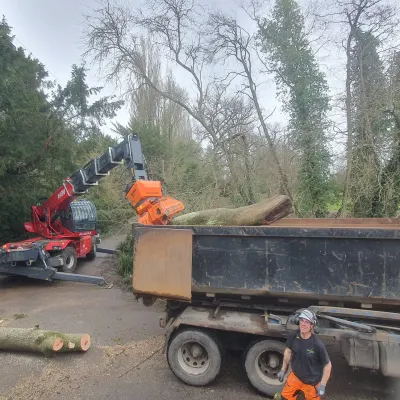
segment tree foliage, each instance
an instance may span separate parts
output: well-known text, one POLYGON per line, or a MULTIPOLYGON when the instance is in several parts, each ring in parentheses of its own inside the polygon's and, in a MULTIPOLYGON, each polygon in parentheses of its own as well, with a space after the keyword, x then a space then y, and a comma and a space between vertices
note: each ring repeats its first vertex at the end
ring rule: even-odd
POLYGON ((49 105, 45 94, 47 74, 43 65, 37 60, 26 56, 23 50, 14 46, 12 42, 11 30, 4 19, 0 25, 0 54, 2 54, 0 66, 0 146, 2 155, 0 159, 0 229, 0 236, 4 239, 20 235, 23 229, 23 222, 29 215, 30 205, 35 203, 57 180, 62 179, 63 168, 71 167, 72 153, 66 142, 73 139, 73 133, 64 126, 60 127, 57 135, 51 135, 49 128, 49 105))
POLYGON ((101 136, 97 127, 107 118, 113 117, 116 111, 121 105, 120 101, 113 102, 108 97, 89 103, 89 97, 93 94, 99 94, 100 88, 89 88, 86 83, 84 67, 73 66, 71 78, 64 89, 49 81, 45 68, 38 60, 26 55, 23 49, 14 46, 11 30, 4 18, 0 25, 0 165, 0 236, 3 241, 22 237, 24 221, 29 220, 30 206, 37 203, 40 198, 46 198, 58 187, 62 184, 63 180, 77 168, 77 154, 82 143, 89 133, 101 136))
POLYGON ((353 208, 352 214, 357 217, 374 217, 380 214, 376 208, 375 199, 376 192, 379 188, 380 171, 385 162, 384 155, 387 142, 388 119, 384 112, 387 92, 387 83, 382 63, 378 54, 379 41, 370 33, 356 30, 351 68, 352 78, 353 126, 352 163, 350 196, 353 208))
POLYGON ((326 132, 327 126, 327 112, 329 108, 328 86, 324 75, 320 70, 306 35, 304 21, 300 8, 294 0, 277 0, 270 20, 264 20, 261 24, 259 33, 265 58, 275 76, 284 104, 285 109, 289 115, 289 126, 294 150, 298 155, 299 159, 298 180, 298 188, 296 194, 297 208, 301 216, 316 217, 321 217, 325 215, 327 210, 328 181, 329 177, 330 157, 326 132))
POLYGON ((379 183, 376 188, 373 203, 374 215, 390 217, 397 215, 400 201, 400 53, 396 50, 390 59, 390 64, 388 72, 388 86, 387 107, 384 111, 387 118, 385 125, 388 127, 385 136, 387 141, 382 157, 385 161, 381 169, 378 181, 379 183))
MULTIPOLYGON (((44 65, 14 45, 11 30, 4 18, 0 25, 0 235, 2 242, 24 236, 23 222, 29 219, 30 206, 53 192, 67 176, 128 134, 134 132, 140 136, 150 178, 162 181, 165 193, 184 201, 186 211, 247 205, 278 194, 286 194, 293 200, 296 216, 321 217, 333 211, 349 216, 364 217, 396 216, 398 212, 400 197, 400 54, 398 50, 397 15, 391 0, 328 0, 324 10, 314 17, 337 28, 331 30, 335 35, 345 62, 341 96, 333 96, 323 71, 327 64, 336 62, 333 51, 321 62, 318 52, 321 41, 303 8, 293 0, 276 0, 270 14, 265 14, 256 0, 251 0, 242 8, 258 27, 252 32, 237 17, 217 9, 211 12, 197 0, 153 0, 137 9, 113 0, 106 0, 87 19, 87 53, 106 75, 107 80, 123 89, 130 106, 130 120, 125 126, 115 122, 115 135, 109 136, 103 133, 104 124, 115 117, 123 102, 100 94, 103 88, 88 86, 85 65, 72 65, 70 81, 63 87, 50 81, 44 65), (344 154, 337 154, 338 165, 332 165, 330 149, 337 151, 338 140, 332 141, 332 122, 338 123, 329 110, 334 103, 340 111, 346 129, 333 131, 345 138, 344 154), (274 112, 263 103, 265 93, 272 93, 271 78, 275 80, 284 118, 272 124, 270 117, 274 112)), ((124 197, 124 188, 131 178, 126 169, 116 169, 86 195, 96 203, 102 231, 128 226, 135 212, 124 197)))

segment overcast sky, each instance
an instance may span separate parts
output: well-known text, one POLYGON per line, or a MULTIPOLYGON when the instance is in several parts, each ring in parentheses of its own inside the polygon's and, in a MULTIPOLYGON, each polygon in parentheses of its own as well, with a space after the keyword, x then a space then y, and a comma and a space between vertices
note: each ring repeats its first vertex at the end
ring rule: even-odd
MULTIPOLYGON (((70 77, 71 68, 72 64, 81 64, 84 50, 83 42, 84 14, 90 14, 92 10, 98 7, 97 0, 0 0, 0 11, 6 18, 15 36, 15 45, 24 47, 28 53, 30 53, 41 61, 49 72, 51 79, 55 79, 59 84, 64 85, 70 77)), ((280 110, 280 104, 276 98, 275 87, 272 76, 268 83, 259 90, 266 113, 270 113, 278 105, 272 119, 276 121, 285 123, 287 118, 280 110)), ((207 3, 211 7, 219 7, 237 17, 239 22, 248 26, 248 22, 244 20, 244 14, 233 0, 214 0, 207 3)), ((322 67, 325 71, 332 90, 340 89, 341 81, 337 89, 338 81, 334 79, 332 67, 331 56, 327 64, 322 61, 322 67)), ((88 71, 88 86, 97 86, 102 84, 94 67, 88 71)), ((117 118, 113 120, 125 125, 128 121, 129 114, 126 107, 118 113, 117 118)), ((177 80, 180 85, 188 87, 190 80, 185 81, 184 74, 180 73, 177 80)), ((107 86, 103 94, 121 94, 115 87, 107 86)), ((132 0, 132 5, 137 5, 142 0, 132 0)))
POLYGON ((0 9, 12 28, 12 32, 16 37, 16 45, 22 45, 43 63, 49 71, 53 73, 61 84, 65 83, 69 78, 72 64, 81 62, 81 56, 83 49, 81 44, 82 26, 83 19, 82 14, 89 11, 91 4, 95 6, 95 1, 73 0, 0 0, 0 9))
MULTIPOLYGON (((82 42, 84 15, 89 13, 97 4, 96 0, 0 0, 0 11, 5 16, 8 23, 12 28, 12 32, 15 37, 15 45, 24 47, 30 53, 44 64, 50 75, 50 79, 55 80, 60 84, 64 86, 70 77, 72 64, 81 64, 84 50, 82 42)), ((100 83, 95 68, 88 70, 88 80, 89 86, 99 86, 100 83)), ((125 108, 119 112, 115 121, 125 124, 128 120, 128 113, 125 108)), ((113 87, 109 86, 105 89, 104 94, 120 94, 113 87)))
MULTIPOLYGON (((12 32, 15 37, 15 45, 24 47, 28 53, 31 53, 42 62, 50 73, 50 78, 55 80, 63 86, 69 78, 72 64, 80 64, 84 50, 83 41, 84 15, 89 13, 98 6, 97 0, 0 0, 1 11, 12 28, 12 32)), ((211 7, 216 5, 221 8, 232 13, 240 18, 241 14, 235 2, 228 0, 217 0, 209 3, 211 7)), ((95 68, 91 68, 88 74, 88 83, 92 86, 99 85, 99 77, 95 68)), ((127 123, 129 115, 126 108, 118 113, 117 121, 123 124, 127 123)), ((272 110, 275 102, 275 93, 269 91, 264 96, 268 105, 272 110)), ((104 94, 121 94, 116 88, 107 85, 104 94)), ((184 84, 181 74, 179 81, 180 85, 184 84)), ((135 5, 140 1, 135 1, 131 3, 135 5)), ((189 80, 186 84, 190 84, 189 80)))

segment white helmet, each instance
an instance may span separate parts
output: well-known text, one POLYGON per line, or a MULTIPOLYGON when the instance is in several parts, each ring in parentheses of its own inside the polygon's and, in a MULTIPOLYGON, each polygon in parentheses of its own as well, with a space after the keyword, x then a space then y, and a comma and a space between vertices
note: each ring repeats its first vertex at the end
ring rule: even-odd
POLYGON ((316 325, 317 323, 317 318, 313 311, 312 311, 308 309, 303 309, 305 310, 302 310, 298 317, 300 319, 304 319, 310 322, 311 324, 316 325))

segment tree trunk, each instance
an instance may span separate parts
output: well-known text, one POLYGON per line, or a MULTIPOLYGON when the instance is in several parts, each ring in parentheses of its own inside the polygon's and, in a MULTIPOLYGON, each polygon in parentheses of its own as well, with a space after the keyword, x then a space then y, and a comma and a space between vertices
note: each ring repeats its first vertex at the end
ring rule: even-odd
POLYGON ((205 210, 186 214, 176 217, 171 221, 171 225, 212 225, 235 226, 247 226, 268 225, 286 216, 292 212, 292 204, 288 196, 278 195, 271 198, 255 204, 248 206, 232 209, 222 208, 205 210))
POLYGON ((17 351, 40 352, 46 355, 57 352, 87 351, 90 346, 90 336, 87 334, 64 334, 52 331, 47 331, 36 328, 18 328, 2 327, 0 330, 0 349, 3 350, 17 351))
POLYGON ((287 174, 284 172, 277 154, 276 147, 267 127, 259 101, 258 102, 257 88, 256 84, 253 80, 251 69, 251 64, 249 65, 247 59, 242 57, 239 61, 242 65, 244 69, 249 84, 249 88, 251 93, 251 98, 254 104, 259 121, 263 132, 266 139, 273 158, 277 166, 278 172, 280 176, 282 184, 285 190, 285 193, 293 204, 294 211, 297 213, 295 205, 293 201, 293 197, 289 188, 288 179, 287 174))
POLYGON ((244 150, 244 156, 245 174, 248 193, 249 204, 254 204, 255 202, 255 198, 253 190, 253 182, 251 172, 249 156, 250 152, 249 148, 249 144, 246 135, 242 135, 241 137, 243 142, 244 150))
POLYGON ((234 166, 234 164, 232 156, 229 151, 226 147, 223 141, 222 141, 220 145, 220 146, 226 157, 228 168, 232 177, 232 183, 236 188, 239 193, 245 204, 249 204, 249 200, 248 195, 244 189, 237 176, 234 166))
POLYGON ((353 118, 352 113, 351 72, 350 66, 351 64, 351 43, 353 34, 353 30, 352 28, 347 41, 346 52, 347 59, 346 68, 346 101, 345 99, 346 109, 347 135, 346 154, 347 163, 344 188, 342 203, 339 213, 342 217, 346 216, 350 195, 350 190, 352 173, 353 141, 353 118))

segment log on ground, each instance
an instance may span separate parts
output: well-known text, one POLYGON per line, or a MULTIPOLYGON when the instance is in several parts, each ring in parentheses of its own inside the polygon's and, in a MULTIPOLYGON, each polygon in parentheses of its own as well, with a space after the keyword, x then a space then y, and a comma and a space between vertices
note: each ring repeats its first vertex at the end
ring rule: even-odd
POLYGON ((194 212, 175 217, 171 222, 171 225, 211 225, 234 226, 249 226, 268 225, 288 215, 292 212, 292 204, 289 197, 282 195, 278 195, 271 198, 252 205, 231 209, 225 208, 211 209, 194 212))
POLYGON ((86 351, 90 346, 90 337, 86 334, 66 334, 58 332, 42 330, 37 328, 22 328, 0 327, 0 350, 35 352, 39 352, 48 355, 59 352, 80 351, 86 351))
POLYGON ((88 350, 91 343, 89 334, 60 334, 60 336, 63 340, 64 344, 60 352, 84 352, 88 350))

